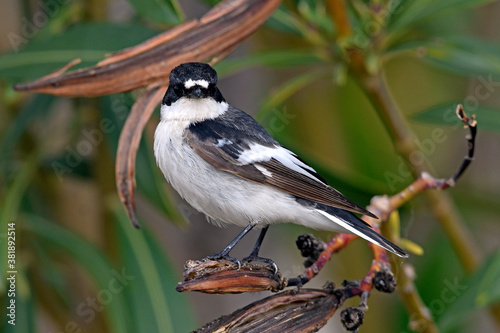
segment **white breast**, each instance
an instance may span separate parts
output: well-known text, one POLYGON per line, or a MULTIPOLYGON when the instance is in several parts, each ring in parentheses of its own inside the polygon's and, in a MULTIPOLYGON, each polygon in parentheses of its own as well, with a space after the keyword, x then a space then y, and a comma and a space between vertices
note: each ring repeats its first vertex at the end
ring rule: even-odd
MULTIPOLYGON (((266 224, 278 222, 296 222, 304 212, 291 195, 273 188, 249 181, 213 167, 196 154, 182 139, 183 132, 192 122, 193 114, 184 108, 189 104, 184 102, 182 108, 173 104, 171 107, 162 106, 162 118, 155 132, 154 151, 158 165, 168 181, 185 200, 196 209, 217 221, 245 226, 250 222, 254 222, 266 224), (301 212, 295 211, 296 206, 301 212), (180 114, 180 109, 185 114, 180 114)), ((205 114, 215 113, 213 109, 207 110, 205 114)))

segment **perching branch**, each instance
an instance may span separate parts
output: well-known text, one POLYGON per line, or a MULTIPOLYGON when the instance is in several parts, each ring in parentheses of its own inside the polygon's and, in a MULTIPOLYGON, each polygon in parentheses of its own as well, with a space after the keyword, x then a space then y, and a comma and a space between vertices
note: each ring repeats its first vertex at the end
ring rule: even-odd
MULTIPOLYGON (((239 271, 233 262, 197 261, 188 261, 183 282, 178 285, 178 291, 198 291, 212 293, 228 293, 269 290, 276 291, 292 286, 301 287, 315 277, 330 259, 333 254, 343 249, 359 236, 341 233, 332 238, 329 242, 321 242, 311 235, 300 236, 297 241, 297 245, 303 256, 307 258, 304 264, 307 269, 296 278, 283 279, 280 273, 274 276, 273 267, 256 264, 245 264, 239 271)), ((468 143, 468 154, 455 175, 447 179, 435 179, 425 172, 412 184, 399 193, 391 197, 385 196, 375 196, 368 208, 382 219, 377 220, 367 216, 361 218, 379 232, 380 224, 384 229, 384 235, 395 243, 399 243, 399 235, 394 235, 388 231, 388 223, 380 223, 388 220, 392 213, 417 195, 428 190, 442 190, 454 185, 466 169, 473 157, 476 132, 476 125, 475 117, 466 117, 462 105, 457 105, 457 115, 471 131, 467 137, 468 143)), ((341 300, 357 296, 361 297, 359 305, 344 310, 341 315, 344 327, 355 329, 361 324, 364 313, 368 308, 367 300, 373 288, 383 292, 393 292, 396 288, 396 280, 391 270, 391 266, 396 267, 400 262, 392 255, 388 255, 383 248, 370 243, 370 248, 373 254, 372 264, 362 280, 344 281, 341 300)), ((427 308, 420 298, 413 283, 414 275, 411 265, 405 264, 399 274, 400 288, 397 289, 412 318, 410 326, 422 332, 437 332, 437 328, 427 308)), ((267 299, 249 305, 267 304, 267 299)), ((241 309, 228 317, 235 316, 241 309)))
POLYGON ((253 262, 244 262, 239 269, 234 262, 222 259, 218 261, 207 259, 201 260, 188 260, 185 265, 185 270, 183 274, 184 281, 179 283, 175 289, 180 292, 193 291, 214 294, 232 294, 248 292, 256 292, 269 290, 275 292, 282 290, 287 286, 287 280, 283 278, 280 272, 275 272, 274 267, 270 265, 264 265, 253 262))
MULTIPOLYGON (((468 143, 468 152, 457 173, 452 177, 448 179, 438 179, 431 177, 428 173, 424 172, 416 181, 399 193, 391 197, 385 196, 378 196, 373 198, 368 210, 373 212, 379 217, 381 221, 388 221, 390 214, 422 192, 426 190, 435 189, 444 189, 453 186, 466 169, 473 157, 476 133, 477 131, 475 117, 474 115, 470 118, 465 115, 462 105, 457 105, 457 116, 461 119, 465 126, 469 128, 470 133, 467 137, 468 143)), ((328 242, 324 243, 320 243, 308 236, 301 236, 297 242, 299 249, 308 258, 308 266, 304 273, 297 277, 297 282, 292 282, 300 285, 306 283, 316 276, 330 258, 332 254, 338 252, 352 241, 358 237, 351 234, 338 234, 328 242), (311 259, 310 253, 315 254, 315 258, 311 259), (320 247, 322 249, 320 253, 317 252, 320 247)), ((379 232, 379 223, 381 222, 367 216, 361 218, 379 232)), ((382 258, 378 253, 379 247, 371 245, 375 260, 382 258)))

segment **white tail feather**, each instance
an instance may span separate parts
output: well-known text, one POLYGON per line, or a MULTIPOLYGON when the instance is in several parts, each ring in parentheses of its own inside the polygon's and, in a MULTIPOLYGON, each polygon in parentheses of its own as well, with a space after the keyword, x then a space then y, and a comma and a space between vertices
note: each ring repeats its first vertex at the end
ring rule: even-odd
MULTIPOLYGON (((330 214, 322 210, 316 210, 316 211, 335 223, 337 224, 351 233, 356 235, 395 254, 401 257, 408 257, 400 253, 391 246, 389 244, 383 243, 378 240, 371 237, 362 231, 356 228, 352 225, 344 220, 336 216, 330 214)), ((379 235, 381 239, 384 239, 383 236, 379 235)), ((372 232, 376 233, 373 229, 372 232)))

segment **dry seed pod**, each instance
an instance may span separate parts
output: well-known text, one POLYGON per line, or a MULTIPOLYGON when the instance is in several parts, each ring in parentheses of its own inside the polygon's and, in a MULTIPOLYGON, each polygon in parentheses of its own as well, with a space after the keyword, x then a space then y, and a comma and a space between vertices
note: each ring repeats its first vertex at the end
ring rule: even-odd
POLYGON ((254 292, 270 290, 275 292, 281 290, 286 287, 286 281, 279 272, 275 273, 274 268, 270 265, 264 265, 260 263, 243 263, 239 270, 237 265, 231 261, 223 260, 216 261, 204 259, 205 260, 188 260, 185 265, 184 280, 177 285, 176 290, 180 292, 189 291, 196 291, 206 293, 220 294, 254 292))
POLYGON ((195 332, 200 333, 273 332, 315 332, 324 326, 340 305, 342 298, 342 293, 339 291, 329 290, 301 289, 300 291, 292 290, 288 290, 253 303, 226 316, 221 317, 206 325, 195 332))

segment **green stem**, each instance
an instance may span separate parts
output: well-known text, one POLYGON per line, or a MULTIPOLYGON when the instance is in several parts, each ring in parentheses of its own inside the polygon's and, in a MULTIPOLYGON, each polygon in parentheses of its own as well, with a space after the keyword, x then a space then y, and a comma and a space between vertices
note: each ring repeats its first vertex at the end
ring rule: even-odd
MULTIPOLYGON (((387 86, 384 81, 381 74, 377 74, 373 76, 364 76, 357 79, 361 86, 371 101, 376 111, 382 120, 394 144, 396 150, 410 166, 414 176, 417 177, 424 171, 423 166, 429 163, 412 163, 411 154, 417 150, 415 143, 415 136, 406 121, 403 115, 387 90, 387 86)), ((424 192, 432 212, 443 228, 455 251, 465 271, 469 274, 478 267, 481 261, 481 254, 470 233, 465 226, 464 222, 457 211, 455 205, 446 192, 434 190, 424 192)))
MULTIPOLYGON (((420 296, 414 283, 415 274, 412 266, 408 264, 404 264, 401 266, 401 260, 392 254, 389 254, 389 258, 391 265, 393 271, 398 272, 397 279, 398 284, 397 291, 410 317, 410 321, 409 325, 412 330, 423 333, 437 333, 439 331, 430 313, 430 311, 425 305, 420 296), (401 267, 401 270, 396 270, 395 267, 401 267)), ((390 223, 382 223, 381 228, 382 234, 390 240, 394 242, 398 242, 399 235, 394 234, 391 230, 390 223)))
MULTIPOLYGON (((423 170, 423 165, 430 165, 426 158, 422 164, 412 163, 411 154, 416 151, 415 136, 405 119, 403 114, 389 93, 386 83, 380 70, 376 73, 370 73, 366 65, 364 55, 361 50, 353 49, 349 53, 349 68, 365 93, 370 100, 375 110, 381 119, 387 131, 391 138, 396 150, 411 167, 414 178, 418 177, 423 170)), ((464 270, 469 274, 478 268, 482 260, 482 255, 471 234, 467 229, 452 200, 446 192, 435 190, 430 190, 424 192, 432 212, 441 225, 455 252, 464 270)), ((348 33, 351 27, 348 21, 348 15, 342 0, 329 0, 330 14, 339 31, 339 37, 342 37, 348 33)), ((494 306, 490 308, 490 313, 500 326, 500 307, 494 306)))

